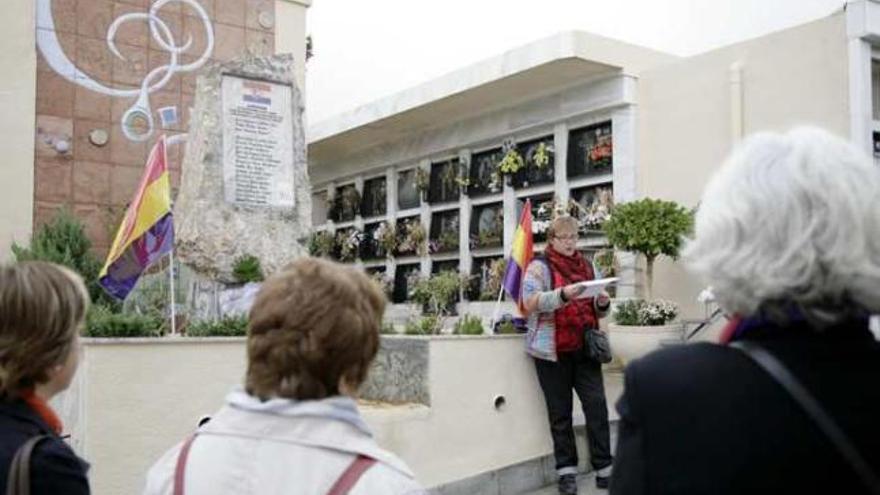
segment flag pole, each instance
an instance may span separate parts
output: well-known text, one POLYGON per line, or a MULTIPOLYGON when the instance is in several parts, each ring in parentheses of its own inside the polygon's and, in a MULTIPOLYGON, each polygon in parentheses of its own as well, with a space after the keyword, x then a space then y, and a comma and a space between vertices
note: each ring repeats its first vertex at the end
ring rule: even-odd
POLYGON ((170 306, 171 328, 171 335, 177 335, 176 322, 176 306, 175 295, 174 272, 174 266, 173 245, 169 253, 169 275, 170 297, 170 306))
MULTIPOLYGON (((176 319, 176 303, 174 277, 174 258, 173 254, 174 250, 174 237, 172 233, 171 247, 169 251, 169 277, 170 299, 171 336, 177 336, 176 319)), ((164 155, 164 162, 167 168, 168 161, 167 158, 167 139, 163 147, 164 155)), ((169 213, 173 208, 173 200, 169 199, 169 213)), ((164 134, 161 139, 165 139, 164 134)))

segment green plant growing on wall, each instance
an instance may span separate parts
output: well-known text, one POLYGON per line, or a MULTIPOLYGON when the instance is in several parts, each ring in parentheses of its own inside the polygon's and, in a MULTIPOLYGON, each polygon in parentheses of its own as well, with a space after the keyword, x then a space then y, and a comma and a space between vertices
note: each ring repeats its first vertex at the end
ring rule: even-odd
POLYGON ((379 333, 382 335, 394 335, 398 333, 394 324, 390 320, 382 323, 379 333))
POLYGON ((393 292, 393 288, 394 282, 392 278, 383 272, 374 272, 370 274, 371 279, 379 285, 386 297, 390 298, 393 292))
POLYGON ((404 333, 407 335, 418 335, 422 336, 439 334, 443 327, 443 319, 435 315, 426 315, 420 318, 411 318, 406 322, 404 333))
POLYGON ((248 319, 245 315, 233 315, 221 317, 219 320, 208 320, 192 322, 187 325, 185 330, 186 336, 199 337, 217 336, 222 337, 238 337, 247 335, 248 319))
POLYGON ((426 314, 445 316, 449 313, 448 309, 454 304, 456 297, 459 293, 462 283, 461 279, 457 273, 453 271, 446 271, 418 281, 413 288, 411 294, 411 300, 420 304, 426 309, 426 314))
POLYGON ((544 169, 550 162, 552 153, 552 149, 542 142, 537 145, 532 155, 532 163, 540 170, 544 169))
POLYGON ((603 225, 603 229, 610 243, 617 249, 640 254, 646 258, 647 298, 652 299, 653 272, 654 262, 658 256, 663 255, 676 259, 682 246, 684 237, 692 232, 693 224, 693 212, 674 202, 647 198, 641 200, 615 205, 609 218, 603 225))
POLYGON ((441 178, 444 188, 448 189, 452 189, 458 185, 457 182, 458 177, 457 168, 454 163, 450 163, 443 166, 443 171, 441 175, 441 178))
POLYGON ((459 249, 459 231, 448 229, 441 232, 437 242, 438 246, 438 251, 446 251, 459 249))
POLYGON ((337 232, 335 240, 340 254, 340 261, 352 261, 357 257, 361 239, 363 234, 357 230, 342 230, 337 232))
POLYGON ((593 256, 593 261, 602 273, 603 277, 614 277, 617 273, 617 268, 616 257, 613 249, 603 249, 596 252, 593 256))
POLYGON ((503 175, 512 175, 514 174, 524 167, 524 162, 523 158, 516 148, 514 148, 507 151, 504 155, 497 168, 499 173, 503 175))
POLYGON ((464 315, 455 325, 453 329, 453 334, 464 335, 480 335, 484 334, 484 328, 480 317, 472 315, 464 315))
POLYGON ((398 239, 397 234, 393 226, 386 222, 382 222, 373 233, 374 239, 387 257, 392 257, 398 246, 398 239))
POLYGON ((325 231, 314 232, 310 237, 308 249, 310 256, 330 258, 333 254, 335 246, 335 238, 332 233, 325 231))
POLYGON ((361 200, 361 193, 354 187, 350 186, 342 189, 341 200, 341 208, 342 218, 353 218, 360 214, 361 200))
POLYGON ((503 321, 498 324, 497 329, 497 334, 514 334, 518 333, 516 327, 512 321, 503 321))
POLYGON ((403 226, 404 232, 404 236, 398 247, 398 251, 406 253, 413 252, 421 256, 425 255, 427 250, 426 241, 427 235, 423 226, 418 220, 409 220, 403 226))
POLYGON ((233 277, 240 283, 259 282, 264 280, 264 276, 259 258, 249 254, 238 257, 234 262, 233 269, 233 277))
POLYGON ((425 193, 429 190, 430 182, 430 175, 424 168, 420 167, 416 167, 415 172, 415 183, 417 188, 421 193, 425 193))
POLYGON ((502 257, 491 262, 488 268, 485 280, 479 296, 480 301, 493 301, 498 298, 506 268, 506 260, 502 257))
POLYGON ((100 262, 91 252, 92 245, 86 234, 83 223, 71 214, 67 208, 62 208, 56 212, 51 221, 40 226, 33 234, 27 248, 13 243, 11 249, 16 261, 44 261, 56 263, 71 268, 83 277, 93 302, 117 310, 121 307, 119 303, 103 291, 97 282, 101 266, 100 262))

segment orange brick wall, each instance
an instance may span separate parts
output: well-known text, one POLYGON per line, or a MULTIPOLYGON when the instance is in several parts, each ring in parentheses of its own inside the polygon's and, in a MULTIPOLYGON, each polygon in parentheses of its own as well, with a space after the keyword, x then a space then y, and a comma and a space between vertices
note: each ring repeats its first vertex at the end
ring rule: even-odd
MULTIPOLYGON (((120 124, 123 113, 132 106, 138 97, 115 97, 96 92, 71 81, 72 75, 60 74, 51 67, 38 47, 36 119, 34 228, 50 219, 58 208, 66 205, 85 222, 97 254, 103 256, 108 249, 119 220, 138 183, 147 152, 160 133, 178 134, 187 130, 198 71, 177 73, 160 89, 148 95, 156 130, 146 142, 135 142, 125 137, 120 124), (177 107, 178 122, 163 128, 156 109, 170 106, 177 107), (104 146, 93 145, 88 136, 95 130, 105 131, 110 138, 104 146), (54 146, 60 139, 69 143, 69 150, 62 154, 54 146)), ((114 20, 127 13, 145 13, 156 0, 50 0, 59 48, 78 69, 102 85, 116 89, 139 89, 149 70, 168 63, 170 55, 150 34, 146 20, 132 20, 122 24, 115 37, 116 45, 124 60, 112 54, 107 42, 107 30, 114 20)), ((248 52, 265 56, 274 52, 274 0, 191 0, 200 4, 208 14, 215 37, 211 60, 225 61, 248 52)), ((207 47, 202 21, 195 9, 175 0, 163 6, 157 14, 169 28, 179 45, 192 36, 191 46, 181 57, 181 63, 192 63, 207 47)), ((184 145, 169 146, 169 156, 172 186, 177 189, 184 145)), ((45 28, 37 25, 37 36, 45 28)))

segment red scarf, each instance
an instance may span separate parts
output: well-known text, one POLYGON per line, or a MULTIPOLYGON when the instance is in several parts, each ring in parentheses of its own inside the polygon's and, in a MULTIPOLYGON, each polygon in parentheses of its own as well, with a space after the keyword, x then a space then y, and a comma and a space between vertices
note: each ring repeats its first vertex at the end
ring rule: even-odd
MULTIPOLYGON (((598 321, 595 314, 593 303, 593 298, 574 299, 555 311, 554 316, 556 335, 555 339, 557 352, 569 352, 582 348, 584 340, 584 330, 588 328, 596 328, 598 321)), ((550 266, 553 278, 553 288, 556 289, 572 283, 593 280, 595 276, 591 264, 586 261, 579 251, 575 251, 572 256, 566 256, 548 246, 545 251, 546 258, 550 266)))
POLYGON ((58 435, 62 434, 63 425, 60 419, 46 401, 37 395, 32 388, 20 394, 25 403, 50 427, 52 431, 58 435))

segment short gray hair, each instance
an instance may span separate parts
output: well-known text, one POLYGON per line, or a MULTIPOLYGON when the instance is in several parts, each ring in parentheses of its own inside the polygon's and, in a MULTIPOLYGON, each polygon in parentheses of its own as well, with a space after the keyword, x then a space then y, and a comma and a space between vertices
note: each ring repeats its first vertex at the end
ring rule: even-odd
POLYGON ((729 158, 707 185, 696 216, 695 238, 686 244, 683 255, 690 268, 710 284, 721 306, 730 313, 747 316, 763 311, 778 315, 793 307, 801 310, 812 321, 829 324, 862 313, 880 313, 880 169, 853 145, 823 130, 812 128, 797 128, 784 134, 762 133, 748 138, 729 158))

